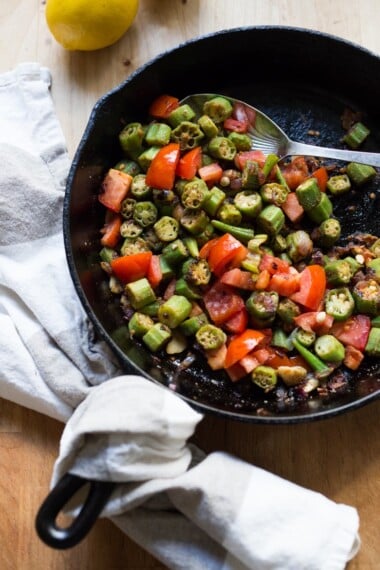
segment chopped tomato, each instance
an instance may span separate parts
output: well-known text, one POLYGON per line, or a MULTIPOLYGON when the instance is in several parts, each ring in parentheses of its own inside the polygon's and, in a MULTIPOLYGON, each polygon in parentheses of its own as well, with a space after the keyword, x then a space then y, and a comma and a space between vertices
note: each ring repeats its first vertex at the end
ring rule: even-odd
POLYGON ((159 256, 155 255, 152 255, 150 261, 146 276, 150 284, 153 288, 157 287, 160 283, 162 279, 162 273, 159 256))
POLYGON ((251 272, 242 270, 236 267, 225 272, 222 276, 220 280, 221 282, 231 286, 245 290, 255 290, 255 281, 253 280, 251 272))
POLYGON ((246 133, 248 129, 248 122, 246 121, 234 119, 233 117, 229 117, 224 121, 223 126, 226 130, 235 132, 240 133, 246 133))
POLYGON ((304 213, 304 210, 300 203, 299 204, 298 198, 295 192, 289 192, 287 196, 286 201, 282 204, 281 208, 290 221, 294 223, 298 223, 301 219, 304 213))
POLYGON ((229 264, 233 264, 234 260, 238 256, 240 262, 247 255, 247 248, 241 244, 241 242, 228 233, 227 233, 217 239, 217 242, 212 245, 208 255, 208 262, 212 272, 219 276, 226 270, 229 264))
POLYGON ((199 304, 194 301, 191 301, 192 308, 189 316, 192 317, 197 316, 203 313, 203 310, 199 304))
POLYGON ((325 294, 326 286, 326 275, 323 267, 319 265, 309 265, 300 274, 300 290, 290 296, 292 300, 300 304, 313 311, 317 311, 325 294))
POLYGON ((212 370, 219 370, 224 368, 225 357, 227 352, 226 344, 223 344, 219 349, 211 350, 207 351, 207 362, 212 370))
POLYGON ((243 332, 247 328, 248 322, 248 314, 247 309, 244 307, 224 323, 224 328, 229 332, 233 334, 239 334, 243 332))
POLYGON ((252 354, 259 363, 259 364, 263 364, 267 361, 271 354, 271 350, 266 347, 263 347, 256 350, 254 350, 252 354))
POLYGON ((209 186, 211 186, 218 183, 222 177, 223 171, 222 167, 217 163, 211 163, 211 164, 203 166, 198 169, 198 173, 201 179, 209 186))
POLYGON ((277 292, 281 296, 288 297, 300 289, 300 274, 296 270, 285 273, 277 273, 272 276, 269 283, 268 288, 269 290, 277 292))
POLYGON ((247 374, 248 374, 254 370, 260 363, 256 357, 254 356, 254 352, 252 352, 243 357, 239 362, 239 363, 244 369, 246 373, 247 374))
POLYGON ((152 252, 140 252, 133 254, 119 257, 111 261, 111 267, 113 272, 118 279, 124 283, 128 283, 142 278, 146 276, 148 271, 152 255, 152 252))
POLYGON ((303 182, 309 177, 309 170, 305 159, 302 155, 294 158, 291 162, 282 168, 281 169, 282 174, 285 179, 290 190, 294 190, 303 182))
POLYGON ((283 273, 288 273, 290 266, 288 262, 272 255, 265 253, 261 259, 259 267, 260 271, 266 270, 272 275, 278 272, 283 273))
POLYGON ((232 382, 236 382, 241 379, 245 377, 247 373, 246 372, 243 366, 238 362, 228 368, 226 368, 226 372, 232 382))
POLYGON ((234 315, 243 309, 245 305, 244 301, 241 296, 235 293, 233 289, 219 282, 215 283, 204 296, 204 303, 211 320, 217 325, 221 325, 230 319, 234 315))
POLYGON ((276 369, 281 366, 302 366, 307 369, 309 369, 309 367, 304 360, 300 355, 289 356, 280 351, 273 348, 268 347, 269 354, 267 359, 265 363, 272 367, 276 369))
POLYGON ((102 191, 98 197, 99 201, 106 207, 115 212, 119 212, 121 208, 121 204, 129 191, 132 181, 132 177, 128 174, 118 170, 111 168, 106 175, 102 183, 102 191))
POLYGON ((259 274, 257 279, 255 283, 255 288, 258 290, 262 290, 260 291, 267 289, 268 285, 269 285, 271 276, 268 270, 267 269, 263 269, 259 274))
POLYGON ((326 168, 325 167, 321 167, 312 172, 311 177, 312 177, 316 178, 319 187, 322 192, 325 192, 326 190, 328 179, 328 173, 326 168))
POLYGON ((184 154, 179 160, 176 173, 179 177, 186 180, 190 180, 195 177, 196 174, 202 163, 202 149, 198 146, 184 154))
POLYGON ((233 338, 227 348, 227 352, 225 360, 225 367, 229 368, 233 365, 238 362, 255 348, 266 336, 260 331, 255 330, 251 329, 246 329, 243 333, 233 338))
POLYGON ((214 245, 218 242, 219 238, 213 238, 205 243, 201 248, 199 252, 199 256, 203 259, 207 259, 211 250, 214 245))
POLYGON ((332 334, 345 345, 350 345, 361 351, 364 351, 368 338, 371 326, 371 322, 368 316, 359 314, 351 317, 345 321, 334 323, 331 329, 331 334, 332 334))
POLYGON ((344 363, 346 367, 352 370, 357 370, 361 363, 364 358, 364 354, 358 349, 351 345, 347 345, 345 348, 345 352, 344 363))
POLYGON ((293 318, 296 325, 304 330, 317 333, 319 335, 327 334, 330 330, 334 322, 334 318, 323 311, 313 311, 309 312, 302 313, 298 316, 293 318))
POLYGON ((266 157, 262 151, 256 150, 250 151, 242 151, 237 153, 234 161, 236 166, 239 170, 243 170, 245 164, 248 160, 255 161, 259 164, 260 168, 264 166, 266 159, 266 157))
POLYGON ((174 185, 176 171, 180 155, 180 147, 178 143, 170 143, 160 149, 153 159, 148 169, 146 176, 146 183, 147 185, 157 189, 172 189, 174 185))
MULTIPOLYGON (((120 229, 122 222, 122 217, 118 214, 112 213, 111 216, 106 215, 105 223, 101 231, 102 236, 100 241, 102 246, 113 248, 116 246, 120 238, 120 229)), ((112 212, 108 210, 107 214, 112 212)))
POLYGON ((159 118, 167 118, 173 110, 179 107, 179 99, 170 95, 163 94, 154 100, 149 109, 149 113, 152 117, 159 118))

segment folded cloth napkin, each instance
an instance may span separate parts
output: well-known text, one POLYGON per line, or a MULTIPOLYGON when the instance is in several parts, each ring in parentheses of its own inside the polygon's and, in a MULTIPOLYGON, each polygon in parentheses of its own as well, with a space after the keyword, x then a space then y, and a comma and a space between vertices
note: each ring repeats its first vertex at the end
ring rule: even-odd
MULTIPOLYGON (((2 166, 0 174, 0 396, 66 422, 52 479, 53 486, 66 471, 91 479, 114 481, 117 485, 103 513, 139 544, 172 569, 341 570, 359 549, 359 518, 355 508, 336 503, 319 494, 293 484, 225 453, 214 452, 207 456, 188 442, 202 416, 172 392, 141 377, 122 375, 110 350, 98 340, 77 299, 66 265, 61 228, 62 199, 69 162, 62 133, 57 120, 49 91, 51 78, 48 70, 36 64, 24 64, 0 76, 0 153, 2 166)), ((70 506, 76 513, 79 504, 70 506)))

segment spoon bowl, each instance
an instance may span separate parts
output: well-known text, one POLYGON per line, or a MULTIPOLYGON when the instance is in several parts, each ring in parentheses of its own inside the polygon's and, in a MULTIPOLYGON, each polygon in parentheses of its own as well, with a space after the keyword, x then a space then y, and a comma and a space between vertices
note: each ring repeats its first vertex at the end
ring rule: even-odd
POLYGON ((243 101, 227 96, 217 94, 202 93, 190 95, 183 99, 180 104, 188 104, 196 113, 200 117, 203 113, 203 105, 208 101, 216 97, 222 97, 229 100, 234 107, 234 111, 237 116, 247 122, 248 128, 247 133, 251 140, 251 146, 252 150, 261 150, 265 155, 274 154, 281 159, 291 156, 301 155, 335 159, 343 161, 360 163, 380 167, 380 153, 363 152, 359 151, 315 146, 291 140, 279 126, 263 112, 243 101))

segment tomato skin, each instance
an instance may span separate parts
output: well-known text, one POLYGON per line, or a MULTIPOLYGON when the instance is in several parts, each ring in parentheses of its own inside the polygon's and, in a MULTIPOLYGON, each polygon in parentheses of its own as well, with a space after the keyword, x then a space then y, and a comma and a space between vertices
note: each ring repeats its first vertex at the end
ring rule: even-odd
POLYGON ((305 158, 300 156, 294 158, 290 163, 281 169, 281 171, 285 179, 290 190, 294 190, 303 182, 309 177, 309 170, 305 158))
POLYGON ((225 322, 223 326, 226 331, 235 334, 241 334, 247 327, 249 319, 247 310, 244 306, 242 309, 225 322))
POLYGON ((265 253, 261 259, 259 267, 260 271, 266 270, 272 275, 278 273, 285 273, 289 272, 290 266, 288 262, 272 255, 265 253))
POLYGON ((177 166, 176 175, 185 180, 190 180, 195 177, 198 170, 201 166, 202 160, 202 151, 201 147, 196 147, 189 151, 180 158, 177 166))
POLYGON ((268 286, 268 290, 277 292, 281 296, 288 297, 293 294, 297 292, 300 288, 300 276, 298 272, 293 273, 293 272, 284 273, 278 273, 274 274, 271 278, 268 286))
POLYGON ((151 255, 150 262, 148 267, 146 276, 152 288, 156 288, 160 283, 162 279, 162 272, 159 257, 156 255, 151 255))
POLYGON ((241 296, 236 294, 233 289, 217 281, 204 296, 204 303, 211 320, 217 325, 221 325, 227 321, 246 306, 241 296))
POLYGON ((314 177, 317 181, 319 187, 322 192, 325 192, 326 190, 328 179, 328 175, 327 170, 325 167, 321 167, 317 169, 312 173, 311 177, 314 177))
POLYGON ((248 129, 248 121, 240 120, 230 117, 225 120, 223 124, 224 129, 235 132, 240 133, 246 133, 248 129))
POLYGON ((360 351, 364 351, 368 338, 371 327, 371 323, 370 318, 366 315, 357 314, 344 321, 334 323, 331 329, 331 334, 332 334, 345 345, 350 345, 359 350, 360 351))
POLYGON ((112 211, 118 213, 121 208, 121 204, 128 192, 132 183, 132 176, 116 169, 110 169, 106 175, 102 183, 102 191, 98 196, 99 202, 112 211))
POLYGON ((128 283, 137 280, 146 276, 148 271, 152 255, 152 252, 144 252, 123 256, 112 260, 110 264, 113 272, 118 279, 124 283, 128 283))
POLYGON ((227 348, 227 352, 225 360, 225 367, 229 368, 238 362, 255 348, 266 336, 261 332, 253 329, 246 329, 243 333, 233 338, 227 348))
POLYGON ((176 171, 180 156, 180 147, 178 143, 170 143, 161 148, 153 159, 148 169, 146 176, 146 184, 154 188, 171 190, 174 185, 176 171))
MULTIPOLYGON (((107 215, 104 226, 101 231, 102 236, 100 241, 102 246, 113 248, 116 246, 120 238, 120 229, 122 222, 122 217, 118 214, 112 213, 111 217, 107 215)), ((107 214, 112 212, 108 210, 107 214)))
POLYGON ((219 182, 223 174, 223 170, 218 163, 211 163, 211 164, 203 166, 198 169, 198 173, 201 179, 209 186, 213 186, 219 182))
POLYGON ((233 263, 234 259, 238 258, 240 262, 247 255, 247 248, 241 244, 241 242, 228 233, 226 233, 217 240, 212 246, 208 254, 208 262, 212 272, 219 276, 226 270, 228 264, 233 263))
POLYGON ((212 248, 218 242, 219 238, 213 238, 205 243, 201 248, 199 252, 199 257, 203 259, 207 259, 212 248))
POLYGON ((234 287, 245 290, 249 290, 251 291, 255 289, 255 283, 252 278, 252 274, 248 271, 244 271, 238 268, 234 268, 225 272, 222 276, 220 280, 221 282, 234 287))
POLYGON ((297 196, 295 192, 290 192, 287 196, 286 201, 282 204, 281 208, 290 221, 294 223, 298 223, 301 219, 304 213, 304 209, 299 202, 297 196))
POLYGON ((158 97, 154 100, 149 108, 149 113, 152 117, 159 118, 167 118, 173 110, 179 107, 179 99, 170 95, 163 94, 158 97))
POLYGON ((300 304, 313 311, 317 311, 323 299, 326 288, 326 275, 322 266, 318 265, 309 265, 300 274, 300 290, 290 296, 292 300, 300 304))

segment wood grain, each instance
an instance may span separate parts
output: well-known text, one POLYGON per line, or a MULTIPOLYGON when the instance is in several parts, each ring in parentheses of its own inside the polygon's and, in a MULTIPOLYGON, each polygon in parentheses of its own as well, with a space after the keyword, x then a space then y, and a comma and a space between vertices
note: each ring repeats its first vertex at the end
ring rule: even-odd
MULTIPOLYGON (((40 0, 9 0, 0 4, 0 72, 7 71, 21 61, 37 61, 50 68, 53 78, 52 94, 71 157, 73 155, 94 104, 103 93, 115 86, 137 68, 156 55, 190 38, 214 31, 244 25, 288 25, 324 31, 350 40, 380 54, 379 13, 377 0, 269 0, 233 0, 140 0, 139 13, 132 27, 121 41, 107 49, 86 54, 65 52, 52 38, 46 26, 44 15, 44 3, 40 0)), ((380 461, 379 415, 380 401, 345 416, 301 426, 258 426, 231 422, 208 416, 197 429, 195 441, 207 451, 225 450, 301 485, 320 492, 334 500, 356 506, 360 513, 362 546, 358 555, 349 565, 349 570, 369 570, 379 568, 380 552, 379 527, 380 461)), ((162 565, 133 543, 108 521, 99 521, 89 537, 73 550, 60 552, 49 549, 40 542, 34 531, 35 514, 48 489, 53 464, 57 454, 62 424, 25 408, 0 399, 0 569, 5 570, 78 570, 162 569, 162 565)))

